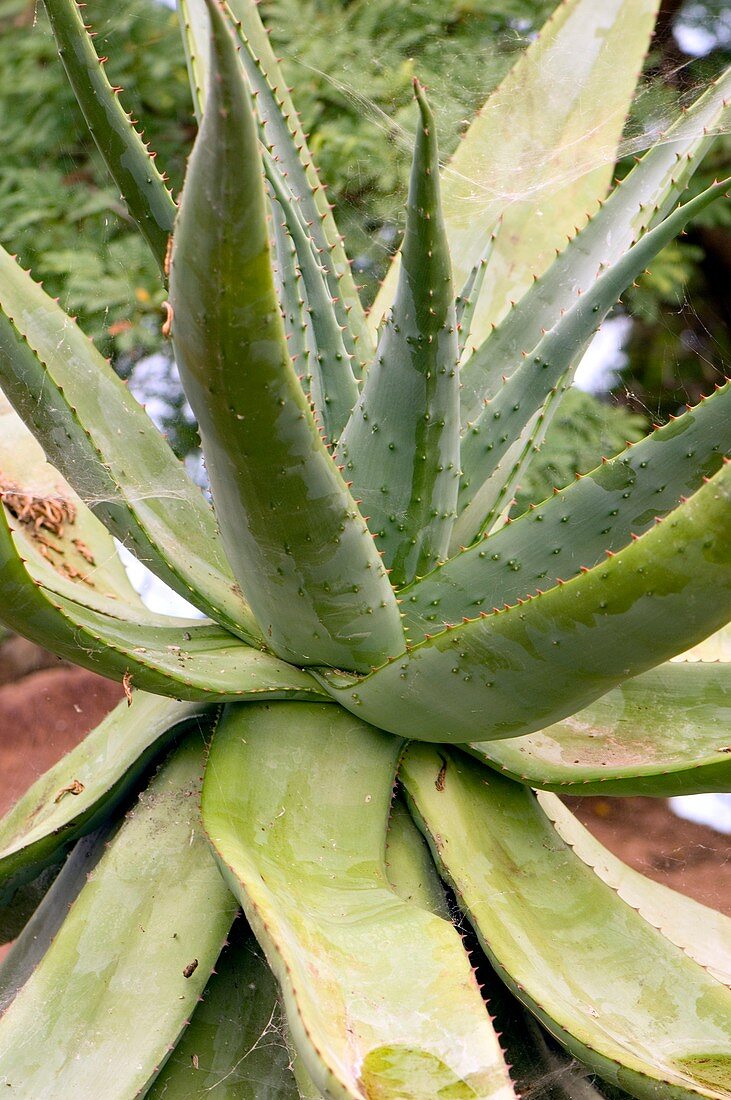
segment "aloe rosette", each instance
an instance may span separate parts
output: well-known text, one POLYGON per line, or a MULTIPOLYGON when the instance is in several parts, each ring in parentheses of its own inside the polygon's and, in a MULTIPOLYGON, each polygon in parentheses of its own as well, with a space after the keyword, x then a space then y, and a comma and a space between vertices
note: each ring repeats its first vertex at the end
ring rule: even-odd
POLYGON ((731 72, 719 77, 608 194, 626 111, 656 16, 656 0, 564 0, 442 167, 426 92, 415 84, 417 129, 403 244, 370 314, 365 313, 315 165, 253 0, 181 0, 181 20, 198 128, 181 196, 173 197, 108 79, 75 0, 45 0, 61 58, 96 143, 169 288, 166 329, 202 437, 212 508, 77 323, 0 249, 0 552, 3 623, 68 659, 124 682, 127 699, 23 796, 0 825, 0 932, 13 946, 0 967, 0 1080, 17 1097, 200 1097, 511 1100, 519 1096, 717 1099, 731 1096, 731 920, 629 870, 580 826, 556 793, 668 794, 731 790, 731 753, 726 732, 731 674, 722 633, 731 615, 731 383, 514 520, 511 501, 594 333, 626 288, 698 212, 728 192, 728 180, 684 199, 697 163, 731 116, 731 72), (114 538, 196 607, 205 618, 173 619, 147 610, 126 580, 114 538), (457 926, 467 920, 481 946, 468 955, 457 926))

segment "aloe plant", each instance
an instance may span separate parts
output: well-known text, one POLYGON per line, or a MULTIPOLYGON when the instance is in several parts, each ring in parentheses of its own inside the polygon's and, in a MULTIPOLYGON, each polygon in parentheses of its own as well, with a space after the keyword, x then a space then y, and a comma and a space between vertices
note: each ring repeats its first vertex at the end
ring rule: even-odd
POLYGON ((555 792, 657 795, 731 789, 731 758, 724 729, 731 670, 708 642, 731 618, 731 383, 512 522, 510 506, 592 336, 623 291, 699 210, 729 191, 725 180, 685 203, 682 194, 710 141, 730 119, 731 72, 708 88, 608 196, 612 162, 658 5, 652 0, 565 0, 442 168, 426 91, 415 84, 417 129, 403 246, 372 313, 365 315, 333 217, 253 0, 183 0, 180 10, 198 129, 182 194, 175 199, 110 84, 75 0, 45 0, 62 59, 92 135, 169 288, 165 325, 203 440, 212 508, 74 320, 0 250, 0 333, 1 619, 62 656, 124 682, 126 701, 25 794, 0 824, 0 932, 15 943, 0 967, 0 1079, 16 1097, 206 1097, 509 1100, 521 1092, 550 1097, 731 1097, 731 921, 625 867, 579 825, 555 792), (149 612, 126 580, 114 537, 206 616, 180 620, 149 612), (466 917, 482 948, 469 957, 458 929, 466 917))

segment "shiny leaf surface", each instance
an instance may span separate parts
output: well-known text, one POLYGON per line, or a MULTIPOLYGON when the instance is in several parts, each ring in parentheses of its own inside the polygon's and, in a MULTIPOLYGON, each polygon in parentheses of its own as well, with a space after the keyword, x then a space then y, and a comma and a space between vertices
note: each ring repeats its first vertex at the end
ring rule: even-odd
POLYGON ((384 862, 387 819, 401 743, 332 707, 293 705, 228 708, 214 737, 203 786, 203 820, 227 881, 240 900, 280 983, 292 1038, 315 1085, 328 1097, 429 1100, 443 1088, 445 1095, 506 1100, 514 1096, 497 1042, 455 928, 415 903, 406 903, 389 887, 384 862))
POLYGON ((283 657, 301 664, 332 664, 364 670, 401 648, 403 636, 396 601, 366 526, 319 433, 289 356, 272 273, 261 160, 251 100, 227 15, 217 6, 211 8, 215 69, 210 75, 206 109, 188 168, 172 254, 171 296, 174 312, 173 335, 183 383, 198 420, 218 518, 231 564, 272 649, 283 657))
POLYGON ((320 672, 318 678, 341 704, 372 723, 406 738, 463 743, 532 733, 575 712, 629 677, 656 666, 728 622, 731 608, 731 462, 727 464, 681 506, 624 550, 563 585, 434 635, 360 681, 348 681, 343 674, 320 672))
POLYGON ((620 685, 588 707, 556 724, 522 738, 474 744, 470 750, 487 764, 530 786, 568 794, 637 795, 666 796, 731 790, 731 748, 725 735, 731 723, 731 665, 670 662, 620 685))
POLYGON ((178 702, 136 692, 130 706, 124 700, 85 738, 50 769, 37 779, 0 822, 0 897, 9 894, 19 881, 38 874, 47 864, 59 861, 78 838, 112 817, 122 801, 152 762, 179 732, 182 723, 189 723, 204 712, 204 704, 178 702))
POLYGON ((289 1053, 282 1037, 277 984, 246 921, 240 918, 234 925, 229 942, 218 960, 189 1025, 146 1096, 147 1100, 221 1100, 299 1100, 299 1094, 290 1065, 289 1053))
POLYGON ((0 248, 0 384, 11 403, 40 442, 47 456, 110 531, 177 592, 248 640, 258 642, 261 634, 235 585, 221 546, 211 509, 156 428, 111 368, 73 320, 0 248))
POLYGON ((176 751, 114 837, 91 877, 82 889, 47 952, 0 1019, 0 1075, 16 1096, 28 1100, 64 1096, 103 1096, 108 1100, 130 1100, 151 1082, 184 1027, 203 990, 237 909, 221 878, 198 825, 197 802, 203 758, 202 738, 194 736, 176 751))
POLYGON ((443 758, 428 746, 414 746, 407 754, 401 775, 440 865, 451 880, 487 954, 511 989, 568 1049, 604 1077, 637 1097, 696 1098, 700 1096, 721 1100, 728 1095, 731 1066, 731 993, 624 902, 560 837, 530 791, 453 752, 446 753, 447 766, 440 791, 433 781, 443 768, 443 758))

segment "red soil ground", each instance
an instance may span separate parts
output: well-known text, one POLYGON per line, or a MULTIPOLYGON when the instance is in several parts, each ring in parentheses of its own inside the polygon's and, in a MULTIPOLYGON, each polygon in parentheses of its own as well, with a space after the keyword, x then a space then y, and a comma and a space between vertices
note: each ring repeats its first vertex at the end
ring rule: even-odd
POLYGON ((622 798, 600 798, 566 799, 567 803, 587 828, 608 848, 628 864, 648 876, 731 916, 731 836, 677 817, 670 809, 666 800, 641 797, 622 798))
POLYGON ((45 771, 92 729, 119 700, 122 694, 121 686, 80 668, 56 667, 32 672, 20 680, 0 686, 0 813, 4 813, 39 775, 45 771))

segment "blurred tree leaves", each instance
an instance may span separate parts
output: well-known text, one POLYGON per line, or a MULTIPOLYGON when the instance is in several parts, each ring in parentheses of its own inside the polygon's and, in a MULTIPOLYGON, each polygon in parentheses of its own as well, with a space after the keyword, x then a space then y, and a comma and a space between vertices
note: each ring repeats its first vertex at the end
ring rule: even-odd
MULTIPOLYGON (((161 292, 158 287, 156 266, 129 220, 88 135, 56 53, 41 6, 22 0, 5 0, 0 6, 0 110, 4 126, 3 158, 0 164, 0 239, 67 308, 79 318, 105 352, 136 355, 159 346, 161 292)), ((110 57, 108 72, 125 90, 125 103, 146 126, 147 135, 176 183, 181 179, 186 151, 194 132, 190 124, 189 95, 175 12, 147 0, 100 1, 89 4, 88 13, 98 31, 97 49, 110 57)))
MULTIPOLYGON (((687 233, 657 257, 649 273, 624 295, 624 305, 637 322, 626 350, 630 361, 617 394, 632 406, 663 422, 687 402, 694 404, 729 373, 731 347, 731 203, 721 201, 693 222, 687 233)), ((648 66, 649 77, 656 80, 660 95, 656 109, 666 106, 669 115, 694 97, 698 89, 731 63, 731 7, 727 0, 663 0, 657 34, 648 66)), ((714 180, 731 175, 731 133, 720 134, 694 177, 690 193, 696 194, 714 180)))
POLYGON ((638 441, 646 432, 649 426, 645 417, 611 401, 603 402, 573 387, 567 394, 548 430, 543 447, 531 464, 518 493, 511 515, 514 519, 527 509, 530 504, 536 504, 547 498, 555 488, 563 488, 575 479, 576 475, 586 473, 596 467, 601 457, 612 458, 629 444, 638 441))
MULTIPOLYGON (((262 9, 297 101, 367 298, 398 243, 415 118, 410 81, 416 72, 427 85, 436 110, 443 152, 448 155, 475 110, 556 5, 554 0, 323 0, 262 0, 262 9)), ((110 185, 69 90, 39 2, 0 0, 0 109, 4 123, 4 156, 0 165, 0 239, 72 311, 125 375, 141 355, 161 349, 161 293, 154 265, 110 185)), ((628 350, 630 363, 618 392, 619 399, 660 419, 713 386, 731 355, 727 320, 731 310, 731 209, 717 203, 683 240, 664 251, 644 278, 625 297, 625 307, 637 318, 628 350)), ((96 49, 107 56, 110 79, 124 88, 123 102, 141 122, 175 190, 181 184, 186 156, 195 132, 176 13, 156 0, 90 0, 85 14, 97 32, 96 49)), ((662 18, 648 66, 646 88, 638 98, 628 130, 628 153, 643 143, 634 139, 650 125, 674 117, 680 104, 731 59, 731 19, 727 0, 663 0, 662 18), (683 50, 700 45, 711 53, 695 59, 683 50)), ((524 506, 549 484, 563 483, 636 435, 639 424, 616 403, 601 405, 591 398, 573 394, 560 424, 554 427, 521 499, 524 506)), ((731 138, 724 134, 698 174, 698 186, 731 169, 731 138)), ((191 424, 181 422, 180 450, 190 445, 191 424)), ((632 164, 630 156, 617 167, 621 176, 632 164)))

